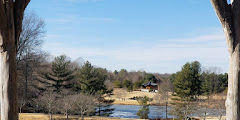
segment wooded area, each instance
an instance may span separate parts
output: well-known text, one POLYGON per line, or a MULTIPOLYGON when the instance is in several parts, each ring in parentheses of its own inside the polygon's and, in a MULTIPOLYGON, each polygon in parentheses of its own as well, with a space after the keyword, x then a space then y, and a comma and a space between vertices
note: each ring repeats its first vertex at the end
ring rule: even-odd
MULTIPOLYGON (((54 113, 65 114, 67 119, 69 115, 80 115, 83 120, 85 116, 90 116, 94 115, 101 116, 110 116, 114 110, 111 106, 114 100, 105 98, 113 95, 114 88, 123 88, 128 92, 139 91, 144 83, 156 83, 159 87, 159 94, 161 94, 161 100, 165 102, 166 108, 166 119, 168 112, 168 104, 169 92, 172 92, 172 96, 176 96, 175 98, 176 104, 171 104, 173 108, 170 113, 177 116, 181 119, 188 119, 189 115, 193 113, 193 104, 198 102, 200 96, 206 96, 208 106, 211 102, 211 95, 221 93, 228 93, 226 103, 227 120, 236 120, 240 119, 239 91, 240 51, 239 41, 240 37, 239 34, 240 30, 239 21, 240 1, 236 0, 226 1, 228 0, 210 0, 219 18, 225 32, 230 58, 229 74, 219 72, 219 68, 211 68, 203 69, 200 63, 196 61, 184 64, 181 71, 171 74, 148 73, 144 71, 128 71, 125 69, 110 71, 105 68, 98 67, 93 65, 88 61, 73 61, 66 55, 62 55, 54 57, 44 51, 41 50, 42 42, 45 35, 45 22, 33 12, 24 12, 30 0, 2 0, 0 3, 0 48, 1 52, 0 57, 0 82, 1 120, 18 120, 18 112, 35 112, 48 113, 51 120, 54 113)), ((142 107, 137 114, 142 118, 148 118, 149 110, 148 103, 153 99, 146 97, 142 97, 136 96, 136 99, 142 107)), ((217 107, 224 110, 222 104, 217 107)), ((217 102, 222 103, 225 99, 223 99, 217 102)), ((207 111, 205 111, 204 120, 206 117, 207 111)))

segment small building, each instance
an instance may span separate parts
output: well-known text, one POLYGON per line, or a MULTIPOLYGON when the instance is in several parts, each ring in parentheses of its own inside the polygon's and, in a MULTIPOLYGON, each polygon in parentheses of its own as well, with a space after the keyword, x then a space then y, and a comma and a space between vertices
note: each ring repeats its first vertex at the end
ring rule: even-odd
POLYGON ((142 84, 142 87, 145 89, 141 89, 141 91, 148 92, 158 92, 158 84, 151 82, 146 83, 142 84))

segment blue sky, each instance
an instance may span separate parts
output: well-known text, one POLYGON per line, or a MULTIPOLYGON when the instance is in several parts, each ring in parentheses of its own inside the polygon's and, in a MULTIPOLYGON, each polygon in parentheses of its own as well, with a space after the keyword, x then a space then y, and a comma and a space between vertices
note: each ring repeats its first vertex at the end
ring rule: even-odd
POLYGON ((54 56, 65 54, 74 60, 81 57, 85 60, 89 60, 92 64, 98 66, 112 70, 119 70, 123 68, 129 71, 136 70, 144 70, 148 72, 159 73, 173 73, 179 71, 185 62, 199 61, 206 68, 215 66, 222 68, 221 72, 228 72, 228 53, 225 38, 219 21, 211 5, 209 0, 32 0, 27 8, 33 10, 42 18, 45 20, 47 33, 44 39, 43 49, 54 56))

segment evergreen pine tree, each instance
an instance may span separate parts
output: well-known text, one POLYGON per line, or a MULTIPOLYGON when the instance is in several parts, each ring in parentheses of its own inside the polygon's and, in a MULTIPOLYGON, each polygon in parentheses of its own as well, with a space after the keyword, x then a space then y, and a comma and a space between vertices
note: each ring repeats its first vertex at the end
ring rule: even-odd
POLYGON ((195 96, 200 94, 201 83, 200 78, 200 63, 196 61, 191 63, 187 63, 183 66, 181 71, 176 74, 174 82, 174 87, 175 91, 179 97, 183 98, 195 96))
POLYGON ((63 88, 66 89, 72 88, 71 80, 73 80, 75 76, 74 73, 75 70, 71 68, 70 62, 65 55, 60 55, 62 56, 55 57, 54 61, 52 63, 51 67, 51 71, 43 74, 42 78, 44 78, 38 81, 42 83, 43 83, 45 88, 42 88, 42 90, 44 90, 47 88, 45 87, 54 89, 54 91, 59 93, 63 88))
POLYGON ((107 77, 107 74, 105 69, 98 68, 94 68, 91 64, 91 63, 87 61, 78 72, 77 77, 78 81, 78 85, 77 83, 76 88, 80 91, 84 93, 90 94, 94 94, 98 91, 100 90, 107 91, 107 88, 105 84, 105 81, 107 77))
POLYGON ((195 62, 192 62, 190 67, 192 79, 191 78, 192 86, 191 84, 192 95, 197 96, 195 95, 200 95, 201 85, 200 75, 202 74, 200 74, 201 70, 201 64, 197 61, 193 61, 195 62))
POLYGON ((77 76, 78 82, 78 84, 76 84, 76 87, 78 91, 87 94, 95 95, 97 98, 97 103, 96 115, 101 116, 108 116, 113 113, 111 112, 115 109, 111 109, 111 103, 115 102, 112 100, 106 100, 105 97, 110 95, 112 94, 112 90, 108 90, 105 84, 105 82, 107 78, 107 71, 106 69, 98 68, 94 68, 91 64, 91 63, 87 61, 82 67, 79 71, 77 76))
POLYGON ((203 72, 201 76, 202 83, 201 86, 201 93, 204 95, 209 96, 213 91, 212 85, 211 78, 209 73, 203 72))
POLYGON ((185 97, 191 96, 191 87, 192 83, 191 82, 192 78, 190 68, 191 67, 190 63, 186 63, 183 67, 181 71, 182 72, 180 72, 177 74, 176 75, 175 82, 174 80, 175 91, 177 95, 178 96, 182 98, 186 98, 185 97))

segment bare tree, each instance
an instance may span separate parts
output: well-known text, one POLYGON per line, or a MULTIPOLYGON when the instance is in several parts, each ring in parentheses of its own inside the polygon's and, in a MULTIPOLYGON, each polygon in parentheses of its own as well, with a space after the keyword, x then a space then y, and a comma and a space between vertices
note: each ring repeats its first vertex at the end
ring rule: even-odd
POLYGON ((48 115, 49 113, 50 120, 52 120, 52 116, 53 112, 57 111, 57 110, 59 106, 57 106, 57 100, 59 99, 59 95, 55 92, 54 91, 53 89, 49 89, 45 91, 40 97, 36 99, 36 103, 41 106, 48 110, 48 115))
POLYGON ((163 102, 165 102, 166 112, 166 118, 167 120, 168 108, 167 110, 168 105, 169 93, 171 91, 171 87, 170 84, 171 86, 170 80, 164 80, 161 84, 159 88, 160 97, 163 102))
POLYGON ((212 100, 212 96, 211 95, 207 95, 209 96, 206 96, 208 98, 205 98, 205 96, 201 96, 202 97, 199 96, 196 101, 198 109, 197 107, 195 110, 195 112, 198 116, 198 118, 199 116, 201 120, 206 120, 207 114, 210 110, 209 108, 211 104, 210 101, 212 100))
POLYGON ((1 0, 0 3, 0 53, 1 51, 0 58, 0 91, 1 99, 0 97, 1 105, 1 120, 18 120, 18 116, 17 97, 17 92, 16 71, 16 51, 18 47, 19 39, 22 27, 22 23, 23 15, 25 9, 30 1, 31 0, 1 0))
POLYGON ((36 13, 32 11, 26 11, 24 14, 22 25, 22 31, 20 35, 18 48, 17 49, 17 57, 18 61, 21 61, 23 55, 27 56, 30 53, 38 53, 36 52, 40 51, 40 47, 42 46, 42 39, 45 34, 45 21, 38 17, 36 13))
POLYGON ((95 110, 96 106, 96 104, 94 100, 94 97, 90 95, 86 96, 88 95, 81 94, 77 94, 70 97, 74 100, 75 107, 74 107, 76 112, 78 112, 82 119, 83 120, 84 120, 84 116, 87 115, 88 115, 95 110))
POLYGON ((170 109, 170 114, 178 116, 179 119, 183 120, 187 120, 191 117, 192 117, 196 108, 196 103, 190 101, 189 98, 186 98, 182 99, 182 101, 173 101, 175 102, 171 104, 173 105, 171 111, 170 109))
POLYGON ((239 21, 240 23, 240 1, 238 0, 231 0, 229 4, 227 0, 210 0, 217 15, 218 16, 224 30, 227 42, 229 54, 230 62, 229 70, 228 87, 228 91, 226 103, 226 119, 229 120, 239 120, 240 118, 240 101, 239 103, 240 97, 240 93, 239 95, 240 88, 239 84, 240 72, 240 56, 239 58, 240 52, 240 26, 239 21))
POLYGON ((68 120, 69 116, 69 113, 74 110, 75 102, 74 97, 75 99, 75 92, 72 91, 68 89, 62 89, 60 93, 61 93, 61 97, 62 98, 58 99, 57 104, 59 107, 58 107, 60 112, 65 114, 66 115, 66 119, 68 120))
POLYGON ((21 103, 26 103, 28 92, 29 86, 29 82, 32 82, 33 74, 36 70, 39 63, 42 52, 39 48, 40 48, 42 44, 42 39, 40 39, 44 36, 45 32, 44 27, 45 29, 45 24, 43 20, 38 17, 33 11, 25 11, 22 24, 22 31, 20 35, 18 48, 17 49, 17 77, 21 79, 17 79, 19 84, 21 80, 22 85, 17 85, 20 87, 24 87, 24 91, 21 91, 23 95, 21 97, 21 103))
POLYGON ((223 94, 222 97, 223 98, 218 99, 220 98, 212 99, 210 100, 211 104, 212 104, 214 109, 216 109, 216 111, 217 111, 215 115, 219 117, 217 118, 220 120, 222 120, 222 119, 223 116, 225 112, 224 108, 225 110, 224 102, 225 104, 225 99, 223 94))
POLYGON ((36 82, 40 73, 39 70, 42 66, 42 63, 46 61, 46 57, 48 56, 43 53, 32 53, 27 55, 22 56, 22 60, 17 63, 17 78, 18 96, 18 101, 20 110, 22 108, 20 107, 28 106, 30 105, 33 97, 36 96, 37 91, 36 90, 34 86, 37 85, 36 82))
POLYGON ((59 109, 59 111, 63 112, 66 116, 66 119, 68 120, 70 111, 73 110, 74 104, 75 101, 72 99, 72 95, 69 95, 65 96, 63 98, 59 99, 57 103, 58 103, 59 109))

